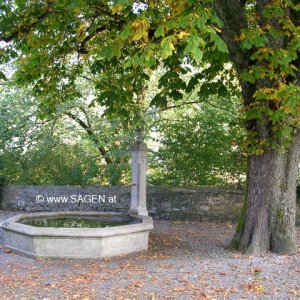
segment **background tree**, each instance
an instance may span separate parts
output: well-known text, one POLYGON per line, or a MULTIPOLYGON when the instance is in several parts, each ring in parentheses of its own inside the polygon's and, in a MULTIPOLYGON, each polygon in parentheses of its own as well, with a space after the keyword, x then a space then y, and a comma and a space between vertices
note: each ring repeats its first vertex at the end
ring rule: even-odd
POLYGON ((186 96, 181 101, 177 101, 174 105, 170 104, 163 111, 159 111, 159 115, 154 122, 154 136, 157 143, 157 151, 150 154, 150 170, 149 183, 157 185, 165 184, 171 186, 216 185, 227 185, 242 186, 245 180, 246 166, 245 159, 237 145, 237 141, 240 140, 242 134, 240 131, 238 113, 239 101, 232 102, 227 99, 220 99, 213 96, 203 102, 197 97, 190 96, 187 100, 186 96))
MULTIPOLYGON (((94 89, 84 80, 78 80, 77 88, 81 90, 83 98, 64 103, 57 107, 57 113, 51 118, 40 120, 38 103, 31 93, 30 88, 14 88, 7 82, 0 95, 1 124, 0 128, 2 172, 9 184, 60 185, 114 184, 113 180, 118 179, 118 184, 129 184, 130 180, 128 158, 134 130, 124 130, 122 123, 108 119, 103 113, 104 109, 95 103, 92 107, 94 96, 94 89), (108 165, 99 149, 100 144, 104 149, 112 163, 108 165)), ((158 151, 151 152, 149 175, 149 184, 166 185, 237 184, 243 171, 241 159, 238 149, 231 144, 232 139, 237 137, 236 129, 239 101, 234 104, 225 99, 221 103, 213 97, 209 102, 202 102, 194 95, 187 95, 179 102, 173 103, 170 99, 170 106, 163 111, 145 106, 147 113, 144 117, 148 143, 158 151), (158 140, 152 143, 152 138, 158 140)), ((154 73, 145 97, 150 100, 157 91, 158 78, 162 75, 154 73)))
MULTIPOLYGON (((21 88, 15 89, 7 82, 0 93, 0 109, 1 113, 0 136, 0 154, 2 163, 3 173, 7 179, 7 183, 30 184, 82 185, 95 183, 102 184, 128 183, 128 149, 132 136, 127 130, 125 134, 120 123, 110 121, 102 117, 101 107, 89 107, 90 101, 81 99, 59 106, 57 113, 47 118, 40 119, 40 112, 37 99, 32 94, 29 88, 21 88), (69 117, 69 113, 75 118, 82 119, 83 126, 69 117), (103 154, 108 154, 110 160, 108 164, 103 154), (105 153, 98 151, 101 147, 105 149, 105 153)), ((88 97, 94 96, 90 93, 88 97)))

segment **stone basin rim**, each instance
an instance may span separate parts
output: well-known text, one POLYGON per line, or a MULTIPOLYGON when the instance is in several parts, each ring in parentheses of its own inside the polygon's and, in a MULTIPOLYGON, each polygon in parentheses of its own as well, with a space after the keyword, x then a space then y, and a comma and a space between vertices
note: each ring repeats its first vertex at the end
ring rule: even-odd
POLYGON ((0 228, 30 236, 49 237, 53 237, 57 236, 64 237, 85 237, 89 238, 96 237, 106 237, 138 232, 153 230, 153 223, 152 218, 147 216, 135 215, 113 212, 83 212, 65 211, 63 212, 50 212, 28 213, 22 213, 0 222, 0 228), (20 223, 17 221, 28 218, 55 217, 66 217, 68 216, 78 216, 82 217, 95 216, 127 216, 140 221, 140 223, 101 228, 78 228, 56 227, 37 227, 20 223))

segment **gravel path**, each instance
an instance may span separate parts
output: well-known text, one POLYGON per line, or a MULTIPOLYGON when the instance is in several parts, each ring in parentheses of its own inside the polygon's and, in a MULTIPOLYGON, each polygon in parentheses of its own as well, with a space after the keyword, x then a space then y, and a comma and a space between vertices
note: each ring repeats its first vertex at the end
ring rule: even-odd
MULTIPOLYGON (((300 251, 296 254, 288 256, 270 255, 251 257, 228 251, 224 248, 229 242, 234 232, 234 226, 222 224, 187 222, 155 221, 155 229, 151 234, 149 251, 119 257, 111 259, 97 260, 34 260, 11 253, 7 253, 0 245, 0 299, 135 299, 139 300, 146 299, 156 300, 161 299, 266 299, 300 299, 300 251)), ((5 219, 10 213, 0 211, 0 220, 5 219)), ((298 239, 300 242, 300 228, 298 228, 298 239)))

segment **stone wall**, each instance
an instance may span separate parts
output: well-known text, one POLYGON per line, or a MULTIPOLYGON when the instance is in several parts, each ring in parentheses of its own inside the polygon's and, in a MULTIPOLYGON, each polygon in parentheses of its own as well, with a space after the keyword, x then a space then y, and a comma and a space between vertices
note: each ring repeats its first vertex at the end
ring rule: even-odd
POLYGON ((227 221, 234 222, 237 220, 243 199, 243 191, 237 191, 226 188, 209 186, 202 186, 200 187, 174 187, 170 188, 164 187, 153 187, 148 188, 147 197, 147 204, 149 212, 154 218, 157 217, 161 219, 184 220, 217 221, 222 222, 227 221))
MULTIPOLYGON (((40 211, 71 211, 75 210, 84 211, 104 211, 127 212, 130 206, 130 187, 126 186, 111 187, 91 186, 85 187, 43 186, 12 186, 5 186, 2 191, 2 207, 5 209, 27 211, 35 212, 40 211)), ((202 186, 200 187, 148 187, 147 192, 147 204, 148 210, 151 216, 156 219, 189 220, 211 221, 218 222, 236 222, 243 200, 243 191, 230 189, 224 187, 202 186)))

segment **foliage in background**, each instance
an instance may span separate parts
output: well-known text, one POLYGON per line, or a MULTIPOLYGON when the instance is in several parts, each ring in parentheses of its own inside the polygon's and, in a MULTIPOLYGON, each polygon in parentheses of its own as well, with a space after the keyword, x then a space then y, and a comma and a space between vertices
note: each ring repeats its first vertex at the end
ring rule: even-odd
MULTIPOLYGON (((2 172, 6 177, 8 183, 46 185, 130 184, 129 148, 132 143, 134 127, 130 129, 116 119, 108 119, 103 113, 103 109, 93 101, 94 90, 88 81, 80 80, 77 84, 84 96, 70 102, 67 101, 57 107, 57 112, 50 118, 40 119, 40 112, 36 98, 32 96, 30 89, 22 88, 14 89, 9 86, 1 91, 0 107, 2 119, 0 126, 2 172), (105 156, 101 153, 100 149, 105 149, 105 156), (114 178, 119 180, 112 184, 114 178), (107 160, 112 163, 107 165, 107 160)), ((149 176, 149 183, 161 185, 179 185, 224 184, 239 183, 244 169, 243 160, 236 146, 231 143, 240 134, 236 127, 237 123, 238 101, 231 102, 224 98, 220 106, 220 100, 213 97, 205 102, 196 94, 186 95, 182 101, 170 102, 170 107, 164 110, 147 107, 156 91, 161 73, 153 73, 145 98, 144 124, 149 147, 155 149, 150 153, 149 176)))
POLYGON ((74 108, 75 103, 61 105, 57 113, 51 117, 41 119, 37 99, 33 97, 30 88, 21 88, 15 89, 8 85, 2 87, 0 94, 0 110, 1 114, 0 131, 0 147, 1 173, 6 179, 7 183, 21 184, 74 185, 99 184, 111 184, 111 182, 128 183, 129 178, 128 151, 128 145, 132 143, 132 137, 130 133, 124 134, 121 125, 103 118, 98 108, 88 107, 89 102, 85 99, 78 99, 74 108), (101 154, 98 148, 105 149, 105 155, 101 154), (80 126, 78 120, 82 121, 87 127, 80 126), (110 161, 108 165, 105 160, 110 161), (76 119, 71 118, 70 115, 76 119))
POLYGON ((210 103, 202 103, 185 106, 179 108, 174 111, 168 111, 158 126, 158 138, 160 145, 157 151, 151 155, 149 180, 151 184, 161 184, 162 182, 167 185, 179 186, 186 185, 234 185, 243 184, 245 177, 245 171, 246 167, 245 158, 241 153, 235 142, 239 138, 240 134, 237 124, 237 115, 232 111, 226 109, 232 109, 227 100, 223 102, 224 106, 220 108, 211 106, 217 103, 221 104, 219 98, 218 101, 212 99, 210 103))

